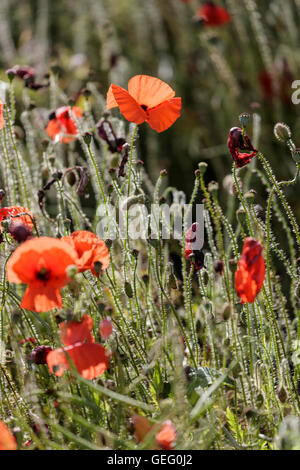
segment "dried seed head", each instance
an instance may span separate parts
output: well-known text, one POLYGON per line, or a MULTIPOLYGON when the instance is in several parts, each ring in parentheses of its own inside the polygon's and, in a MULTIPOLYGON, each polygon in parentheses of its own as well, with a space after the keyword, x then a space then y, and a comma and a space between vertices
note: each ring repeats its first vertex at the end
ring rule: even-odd
POLYGON ((274 127, 274 134, 275 136, 279 141, 286 142, 291 138, 291 132, 289 126, 284 123, 277 123, 274 127))

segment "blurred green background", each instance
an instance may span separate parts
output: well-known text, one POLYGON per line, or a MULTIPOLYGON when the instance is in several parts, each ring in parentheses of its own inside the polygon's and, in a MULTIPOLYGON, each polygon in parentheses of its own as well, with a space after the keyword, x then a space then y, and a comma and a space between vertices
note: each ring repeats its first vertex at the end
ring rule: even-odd
MULTIPOLYGON (((41 77, 54 65, 59 66, 59 84, 68 97, 76 97, 85 85, 92 80, 104 96, 111 82, 127 87, 128 79, 136 74, 147 74, 159 77, 170 84, 183 101, 182 116, 171 128, 159 135, 144 123, 140 130, 140 158, 144 160, 151 177, 155 179, 163 167, 168 169, 169 183, 190 194, 198 161, 204 160, 209 163, 209 176, 219 181, 221 188, 223 178, 231 171, 232 161, 226 145, 229 129, 239 124, 238 115, 242 112, 254 113, 255 128, 249 125, 248 133, 254 140, 254 144, 266 155, 279 178, 288 178, 293 174, 294 164, 287 150, 274 139, 273 126, 278 121, 286 122, 291 128, 297 145, 300 107, 291 102, 291 82, 300 78, 299 27, 300 21, 300 0, 227 0, 214 2, 230 11, 232 22, 218 27, 210 27, 195 19, 196 11, 204 2, 193 0, 188 3, 180 0, 0 0, 0 61, 2 72, 1 78, 7 81, 5 69, 18 63, 34 66, 41 77)), ((32 100, 44 106, 49 105, 47 89, 32 93, 32 100)), ((290 195, 292 207, 299 208, 295 192, 290 195)))

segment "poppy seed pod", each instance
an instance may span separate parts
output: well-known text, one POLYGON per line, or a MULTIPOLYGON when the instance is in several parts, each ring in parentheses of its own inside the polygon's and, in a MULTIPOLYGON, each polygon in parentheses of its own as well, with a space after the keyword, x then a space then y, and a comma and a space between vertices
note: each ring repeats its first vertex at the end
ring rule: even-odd
POLYGON ((125 281, 124 288, 125 292, 127 296, 127 297, 132 298, 133 296, 133 291, 131 285, 128 281, 125 281))
POLYGON ((291 137, 291 132, 289 126, 288 126, 284 123, 277 123, 274 127, 274 134, 277 139, 282 142, 287 142, 291 137))
POLYGON ((244 196, 245 201, 246 201, 248 205, 253 204, 255 198, 256 192, 253 190, 249 190, 244 196))
POLYGON ((84 142, 88 145, 90 145, 93 134, 91 132, 87 132, 85 133, 84 133, 82 137, 83 137, 84 142))
POLYGON ((243 127, 248 126, 246 125, 250 122, 251 118, 251 115, 248 113, 241 113, 239 116, 239 120, 243 127))
POLYGON ((207 169, 208 165, 206 162, 199 162, 198 165, 198 169, 200 170, 200 174, 202 177, 205 173, 207 169))
POLYGON ((293 159, 297 164, 300 163, 300 148, 295 148, 292 152, 292 157, 293 159))

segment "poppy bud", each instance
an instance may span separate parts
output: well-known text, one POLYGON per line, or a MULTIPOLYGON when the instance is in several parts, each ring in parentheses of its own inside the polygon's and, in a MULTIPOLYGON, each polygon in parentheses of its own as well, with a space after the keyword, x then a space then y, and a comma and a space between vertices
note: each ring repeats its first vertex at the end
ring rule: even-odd
POLYGON ((199 162, 198 166, 199 172, 200 170, 200 174, 202 177, 205 173, 207 169, 208 165, 206 162, 199 162))
POLYGON ((277 394, 278 397, 281 403, 285 403, 288 397, 286 390, 284 387, 285 386, 281 386, 278 391, 277 394))
POLYGON ((166 169, 164 169, 160 171, 160 176, 162 177, 167 176, 168 173, 166 169))
POLYGON ((245 201, 249 204, 251 204, 255 201, 254 200, 256 193, 254 190, 251 190, 247 192, 244 196, 245 201))
POLYGON ((297 164, 300 163, 300 148, 295 148, 292 152, 292 157, 293 159, 297 164))
POLYGON ((11 223, 8 228, 8 230, 10 234, 14 239, 16 241, 19 243, 22 243, 34 237, 30 229, 26 225, 22 223, 17 222, 15 223, 11 223))
POLYGON ((147 286, 149 283, 149 276, 148 274, 144 274, 142 277, 142 279, 145 285, 147 286))
POLYGON ((110 317, 106 317, 101 321, 99 329, 100 329, 100 334, 102 339, 105 340, 109 338, 112 333, 113 329, 112 322, 110 317))
POLYGON ((135 249, 133 249, 132 252, 133 257, 136 259, 137 259, 139 254, 139 250, 135 249))
POLYGON ((84 133, 82 137, 83 137, 83 139, 86 144, 87 145, 89 146, 90 145, 93 134, 91 132, 87 132, 85 133, 84 133))
POLYGON ((246 218, 246 211, 241 207, 236 211, 236 215, 237 219, 241 225, 243 225, 245 224, 247 219, 246 218))
POLYGON ((110 249, 112 245, 112 240, 111 239, 107 239, 106 238, 105 243, 108 249, 110 249))
POLYGON ((166 198, 162 196, 161 198, 160 196, 158 203, 159 201, 160 206, 161 205, 166 203, 166 198))
POLYGON ((200 179, 201 173, 199 169, 196 169, 194 173, 196 178, 199 179, 200 179))
POLYGON ((286 142, 291 138, 291 132, 289 126, 288 126, 284 123, 277 123, 274 127, 274 134, 275 136, 279 141, 286 142))
POLYGON ((125 281, 124 288, 126 295, 130 298, 134 297, 133 296, 133 291, 131 285, 128 281, 125 281))
POLYGON ((223 308, 222 313, 222 319, 223 317, 224 321, 227 321, 230 317, 232 312, 231 305, 228 303, 226 303, 223 308))
POLYGON ((110 168, 109 167, 108 172, 112 178, 113 179, 117 178, 116 177, 116 168, 110 168))
POLYGON ((52 348, 47 346, 41 345, 43 346, 37 346, 28 357, 30 361, 31 361, 38 365, 45 364, 46 364, 46 359, 49 352, 52 351, 52 348))
POLYGON ((97 275, 99 276, 101 274, 102 270, 102 263, 100 261, 96 261, 94 264, 94 269, 97 275))
POLYGON ((112 184, 108 184, 106 187, 108 195, 111 195, 114 190, 114 186, 112 184))
POLYGON ((246 113, 241 113, 239 116, 239 120, 243 127, 247 126, 247 125, 250 121, 251 120, 251 116, 250 114, 245 112, 246 113))
POLYGON ((213 181, 211 181, 208 185, 208 190, 213 196, 217 196, 217 192, 219 188, 219 184, 217 182, 213 181))
POLYGON ((137 160, 135 163, 136 167, 139 167, 137 168, 142 167, 144 166, 144 162, 141 160, 137 160))
POLYGON ((16 73, 12 70, 14 69, 9 69, 5 71, 7 72, 6 73, 8 78, 11 83, 16 75, 16 73))
POLYGON ((43 139, 41 142, 42 147, 44 151, 46 151, 49 145, 49 140, 47 139, 43 139))

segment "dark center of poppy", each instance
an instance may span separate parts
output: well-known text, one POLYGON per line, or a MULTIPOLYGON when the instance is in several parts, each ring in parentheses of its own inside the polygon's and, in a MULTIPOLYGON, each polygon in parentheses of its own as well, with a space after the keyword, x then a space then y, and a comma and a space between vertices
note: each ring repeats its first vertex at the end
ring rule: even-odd
POLYGON ((37 279, 38 279, 45 282, 49 280, 51 276, 51 271, 46 268, 47 267, 42 267, 36 274, 37 279))
POLYGON ((141 105, 141 108, 145 111, 147 111, 148 107, 147 105, 141 105))

